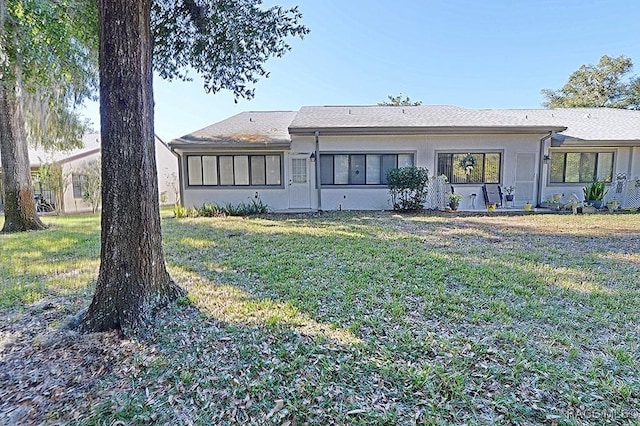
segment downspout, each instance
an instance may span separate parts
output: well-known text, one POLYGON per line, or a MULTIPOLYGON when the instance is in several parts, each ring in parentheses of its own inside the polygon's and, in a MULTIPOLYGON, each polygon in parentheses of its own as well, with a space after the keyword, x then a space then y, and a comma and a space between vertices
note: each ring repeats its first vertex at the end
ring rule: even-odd
POLYGON ((543 179, 544 167, 544 163, 545 147, 546 141, 552 137, 554 133, 553 131, 550 131, 549 134, 540 139, 539 165, 537 184, 537 194, 536 207, 540 207, 542 200, 543 179))
MULTIPOLYGON (((173 147, 170 147, 171 152, 177 157, 178 161, 178 180, 180 192, 179 194, 180 198, 180 205, 184 206, 183 180, 183 171, 182 156, 175 151, 173 147)), ((176 203, 177 205, 177 201, 176 199, 176 203)))
POLYGON ((320 164, 319 141, 319 135, 320 135, 319 131, 315 131, 314 135, 315 137, 315 159, 316 157, 315 166, 315 183, 317 195, 317 210, 320 211, 322 210, 321 197, 320 171, 320 164))

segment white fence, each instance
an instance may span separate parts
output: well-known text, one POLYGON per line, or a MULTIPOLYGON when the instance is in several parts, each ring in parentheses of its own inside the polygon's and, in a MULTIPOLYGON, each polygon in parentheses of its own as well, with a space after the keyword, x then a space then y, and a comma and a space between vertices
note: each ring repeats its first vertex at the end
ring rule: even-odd
POLYGON ((424 204, 424 209, 437 210, 444 210, 448 204, 446 194, 450 191, 450 187, 443 176, 438 176, 429 178, 428 187, 427 198, 424 204))
POLYGON ((618 174, 615 180, 610 185, 605 198, 605 202, 617 200, 622 208, 629 208, 631 207, 640 208, 640 178, 628 179, 625 174, 618 174))

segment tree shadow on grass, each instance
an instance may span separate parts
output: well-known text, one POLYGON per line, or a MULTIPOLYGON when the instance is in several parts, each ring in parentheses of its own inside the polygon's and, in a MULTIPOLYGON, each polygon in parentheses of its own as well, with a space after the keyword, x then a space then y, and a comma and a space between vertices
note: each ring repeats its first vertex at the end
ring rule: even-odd
MULTIPOLYGON (((94 384, 84 400, 105 401, 91 409, 80 407, 87 424, 114 421, 170 423, 263 424, 303 423, 320 424, 503 423, 542 423, 554 420, 582 423, 639 403, 633 386, 639 370, 630 337, 638 334, 632 323, 623 323, 634 311, 633 303, 618 305, 621 290, 628 289, 592 278, 588 288, 580 284, 582 265, 557 270, 565 259, 546 253, 549 240, 530 232, 531 246, 520 247, 509 238, 515 227, 496 228, 492 222, 475 230, 467 222, 437 222, 432 227, 387 215, 369 216, 364 220, 355 214, 333 227, 335 219, 303 220, 238 219, 173 221, 164 224, 167 259, 173 277, 190 291, 190 306, 168 308, 159 315, 156 333, 148 342, 128 342, 114 352, 109 373, 101 376, 102 385, 94 384), (567 283, 558 283, 548 275, 553 272, 567 283), (599 307, 608 301, 616 302, 606 309, 599 307), (606 327, 606 337, 597 334, 606 327)), ((60 413, 70 419, 71 409, 60 413)), ((37 340, 27 337, 27 345, 37 340)))

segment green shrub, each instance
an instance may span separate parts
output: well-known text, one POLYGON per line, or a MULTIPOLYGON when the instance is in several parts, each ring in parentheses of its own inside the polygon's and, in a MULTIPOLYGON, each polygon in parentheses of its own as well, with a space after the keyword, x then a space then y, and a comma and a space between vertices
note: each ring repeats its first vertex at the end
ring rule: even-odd
POLYGON ((263 214, 268 213, 269 210, 267 205, 263 203, 259 197, 256 197, 251 199, 251 203, 249 206, 249 214, 263 214))
POLYGON ((178 203, 176 203, 173 208, 174 217, 177 218, 183 218, 187 217, 187 210, 185 207, 178 203))
POLYGON ((200 208, 198 210, 199 215, 203 217, 213 217, 220 216, 222 213, 221 209, 218 205, 214 203, 215 204, 205 204, 200 208))
POLYGON ((595 178, 592 183, 583 188, 584 198, 585 196, 585 201, 593 201, 602 200, 607 192, 606 187, 606 181, 600 181, 595 178))
POLYGON ((388 185, 391 195, 394 210, 405 211, 414 211, 423 209, 427 194, 428 172, 427 168, 415 167, 404 167, 389 170, 387 174, 388 181, 388 185))

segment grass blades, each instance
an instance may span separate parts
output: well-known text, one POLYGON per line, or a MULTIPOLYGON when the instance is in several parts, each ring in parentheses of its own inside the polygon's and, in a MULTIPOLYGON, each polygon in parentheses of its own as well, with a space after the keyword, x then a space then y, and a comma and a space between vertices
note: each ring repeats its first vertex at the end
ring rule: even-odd
MULTIPOLYGON (((155 336, 150 341, 126 343, 136 348, 121 352, 111 371, 91 390, 93 399, 102 402, 80 413, 83 423, 137 422, 224 424, 539 424, 630 423, 640 421, 640 331, 640 255, 636 246, 640 233, 640 215, 599 215, 451 216, 362 212, 339 212, 316 215, 272 215, 255 218, 222 217, 163 219, 166 260, 173 278, 190 292, 187 298, 160 313, 155 336)), ((95 217, 46 218, 52 227, 44 232, 0 236, 0 311, 17 318, 40 298, 66 297, 88 304, 98 264, 99 220, 95 217)))

